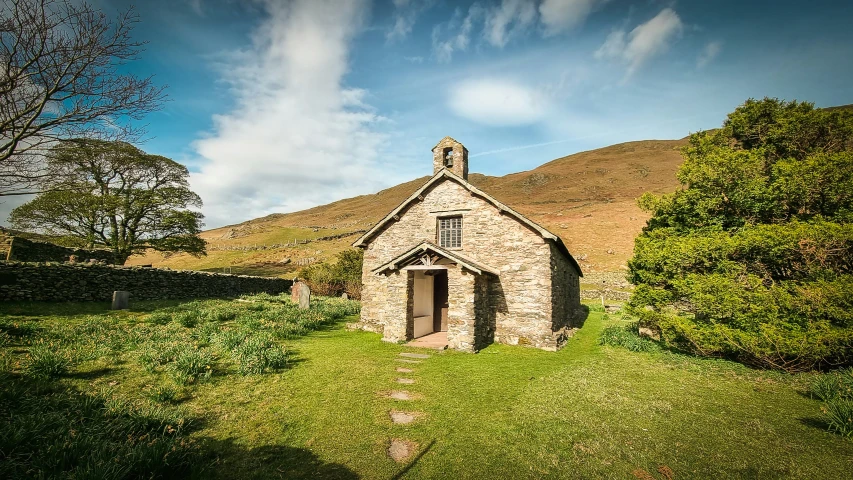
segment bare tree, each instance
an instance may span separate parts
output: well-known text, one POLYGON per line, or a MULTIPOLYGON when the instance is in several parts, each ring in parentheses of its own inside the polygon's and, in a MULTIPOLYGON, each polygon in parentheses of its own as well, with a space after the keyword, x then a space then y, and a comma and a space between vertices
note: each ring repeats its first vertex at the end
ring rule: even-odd
POLYGON ((151 77, 143 78, 120 72, 121 65, 137 58, 145 43, 131 40, 130 33, 138 18, 131 8, 112 19, 87 3, 67 0, 0 0, 0 196, 34 193, 48 174, 43 156, 59 139, 86 138, 106 140, 138 141, 144 133, 144 126, 132 125, 147 113, 159 109, 165 99, 163 87, 154 86, 151 77))

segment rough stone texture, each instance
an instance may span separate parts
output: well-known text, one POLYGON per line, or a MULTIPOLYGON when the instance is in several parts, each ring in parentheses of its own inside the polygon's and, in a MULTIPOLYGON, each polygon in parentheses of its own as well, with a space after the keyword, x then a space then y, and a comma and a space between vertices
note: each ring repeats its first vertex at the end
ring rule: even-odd
POLYGON ((301 291, 300 287, 303 282, 297 279, 294 282, 291 287, 291 301, 295 304, 299 304, 299 298, 301 291))
POLYGON ((391 439, 387 454, 394 460, 399 463, 403 462, 413 455, 417 448, 417 445, 407 440, 394 438, 396 439, 391 439))
POLYGON ((409 424, 415 421, 420 414, 411 413, 396 411, 390 411, 389 415, 393 423, 398 424, 409 424))
POLYGON ((121 310, 129 308, 129 291, 114 291, 113 293, 111 309, 114 310, 121 310))
POLYGON ((418 363, 423 363, 419 360, 400 359, 395 359, 400 362, 417 364, 418 363))
POLYGON ((235 297, 243 294, 262 293, 279 294, 287 291, 291 284, 291 280, 200 272, 137 267, 123 267, 94 264, 0 262, 0 300, 57 301, 110 301, 115 290, 128 291, 135 300, 177 299, 227 297, 235 297))
POLYGON ((437 218, 449 215, 463 215, 462 255, 498 271, 498 276, 476 274, 454 265, 448 265, 448 343, 450 347, 467 351, 475 351, 494 341, 512 344, 524 344, 552 350, 561 346, 562 332, 580 308, 577 281, 578 273, 556 246, 513 216, 503 213, 489 201, 476 195, 452 179, 447 178, 435 184, 367 242, 364 257, 361 328, 383 334, 383 339, 392 342, 409 341, 413 336, 412 307, 413 274, 409 271, 394 270, 386 274, 374 274, 374 269, 424 241, 437 242, 437 218))
POLYGON ((397 383, 404 384, 414 384, 415 382, 415 380, 414 379, 402 378, 397 378, 396 381, 397 383))
POLYGON ((397 400, 402 400, 404 401, 413 400, 413 398, 408 392, 404 391, 393 391, 388 394, 388 397, 397 400))
POLYGON ((114 259, 112 251, 100 249, 96 250, 69 248, 56 245, 50 243, 34 241, 0 232, 0 260, 27 262, 67 262, 72 255, 84 262, 93 259, 107 263, 113 263, 114 259))
POLYGON ((396 370, 397 372, 402 373, 412 373, 413 371, 412 369, 401 367, 397 367, 396 370))
POLYGON ((450 148, 453 158, 453 167, 446 167, 453 173, 466 180, 468 179, 468 150, 460 143, 450 137, 444 137, 433 149, 433 160, 434 174, 439 172, 443 168, 445 168, 445 151, 450 148))
POLYGON ((310 305, 310 298, 311 294, 310 289, 308 285, 302 282, 300 282, 298 286, 299 290, 298 300, 298 304, 300 309, 309 309, 310 305))

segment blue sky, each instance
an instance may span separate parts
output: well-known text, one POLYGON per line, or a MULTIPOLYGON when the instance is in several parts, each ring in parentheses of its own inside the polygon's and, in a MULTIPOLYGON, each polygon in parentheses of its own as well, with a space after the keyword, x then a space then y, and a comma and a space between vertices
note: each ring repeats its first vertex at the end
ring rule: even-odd
MULTIPOLYGON (((430 147, 447 134, 469 147, 472 171, 496 175, 530 169, 557 157, 630 140, 680 138, 693 131, 719 126, 726 114, 747 98, 768 96, 812 101, 821 106, 853 103, 853 2, 813 2, 554 0, 481 0, 474 2, 423 0, 332 1, 146 0, 135 5, 141 19, 133 36, 149 43, 142 57, 127 68, 168 85, 169 104, 146 118, 150 138, 141 148, 185 163, 192 172, 192 185, 204 200, 207 227, 236 223, 270 213, 291 211, 381 189, 431 172, 430 147)), ((127 7, 131 2, 99 0, 95 3, 109 13, 127 7)))

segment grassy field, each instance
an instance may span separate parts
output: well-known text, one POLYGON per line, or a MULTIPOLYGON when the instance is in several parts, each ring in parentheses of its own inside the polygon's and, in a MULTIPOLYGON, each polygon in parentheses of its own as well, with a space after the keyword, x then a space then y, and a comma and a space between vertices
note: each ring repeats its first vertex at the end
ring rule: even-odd
POLYGON ((660 351, 639 353, 598 344, 604 327, 625 322, 595 311, 565 348, 556 353, 494 344, 476 355, 448 351, 435 354, 421 363, 401 363, 398 354, 411 348, 382 342, 376 334, 346 331, 342 326, 356 305, 334 300, 318 301, 306 315, 279 297, 259 296, 238 301, 170 302, 137 302, 132 312, 108 313, 104 304, 0 304, 2 387, 0 398, 0 477, 37 477, 52 468, 97 478, 150 475, 231 478, 535 478, 545 475, 569 478, 848 478, 853 470, 853 441, 824 431, 819 403, 805 393, 813 376, 754 371, 727 361, 702 360, 660 351), (417 453, 402 464, 386 456, 390 439, 415 443, 417 453), (416 412, 418 420, 408 425, 392 424, 389 411, 416 412), (392 390, 408 390, 416 399, 402 402, 387 397, 392 390), (54 369, 49 351, 67 359, 64 368, 54 369), (416 381, 410 386, 394 382, 401 375, 416 381), (413 373, 398 374, 397 367, 409 367, 413 373), (195 364, 183 357, 201 357, 195 364))

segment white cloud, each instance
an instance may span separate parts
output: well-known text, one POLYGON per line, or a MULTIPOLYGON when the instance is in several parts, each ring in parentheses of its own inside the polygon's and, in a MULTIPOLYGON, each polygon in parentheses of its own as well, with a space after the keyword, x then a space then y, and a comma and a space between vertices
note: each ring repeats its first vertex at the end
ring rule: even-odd
POLYGON ((593 11, 609 0, 543 0, 539 7, 540 20, 545 28, 544 33, 545 36, 554 35, 580 26, 593 11))
POLYGON ((470 43, 470 36, 475 22, 479 21, 484 16, 485 11, 478 3, 474 3, 469 9, 467 14, 463 20, 461 10, 457 9, 450 21, 435 26, 432 33, 432 44, 433 54, 439 63, 447 63, 452 60, 452 56, 455 51, 465 51, 470 43))
POLYGON ((531 0, 502 0, 501 4, 490 9, 486 15, 484 33, 486 40, 494 46, 501 47, 505 46, 510 38, 526 30, 536 19, 537 11, 535 2, 531 0))
POLYGON ((680 35, 684 27, 680 18, 676 12, 670 8, 666 8, 649 21, 638 26, 628 33, 623 30, 616 30, 610 33, 604 43, 595 53, 595 58, 609 58, 621 60, 629 66, 625 77, 629 77, 635 72, 649 59, 663 52, 668 48, 670 43, 680 35))
POLYGON ((697 68, 703 68, 715 58, 717 57, 720 52, 722 47, 722 43, 718 41, 712 41, 707 44, 700 55, 697 60, 697 68))
POLYGON ((404 39, 410 34, 417 19, 420 14, 432 6, 434 0, 392 0, 395 8, 393 25, 386 34, 386 41, 391 42, 404 39))
POLYGON ((510 126, 532 124, 544 118, 547 113, 547 98, 543 93, 537 90, 511 81, 495 79, 479 79, 464 82, 452 89, 448 101, 448 106, 456 115, 482 124, 493 126, 510 126))
POLYGON ((365 103, 366 91, 344 87, 341 81, 347 70, 349 41, 359 29, 367 5, 364 1, 339 2, 332 0, 298 0, 286 4, 271 0, 264 4, 269 17, 256 29, 252 50, 234 53, 225 64, 225 79, 231 84, 236 105, 231 112, 215 116, 213 132, 193 144, 202 161, 201 172, 191 175, 191 185, 204 199, 207 226, 213 227, 245 220, 275 212, 293 211, 348 196, 371 191, 390 179, 378 175, 377 158, 383 137, 375 132, 376 123, 382 120, 365 103))

